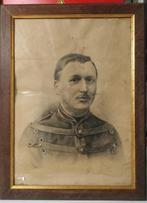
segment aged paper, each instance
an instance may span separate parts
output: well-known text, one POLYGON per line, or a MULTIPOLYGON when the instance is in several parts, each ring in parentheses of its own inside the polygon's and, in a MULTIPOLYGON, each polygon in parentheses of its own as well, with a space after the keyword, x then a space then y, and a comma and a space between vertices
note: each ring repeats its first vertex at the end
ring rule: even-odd
POLYGON ((108 185, 112 186, 131 185, 133 176, 132 172, 133 162, 132 158, 134 146, 132 144, 134 139, 132 132, 132 119, 131 70, 131 36, 130 19, 124 18, 88 18, 86 19, 21 19, 15 20, 15 77, 16 81, 15 116, 15 180, 16 184, 59 185, 108 185), (54 79, 53 77, 56 64, 59 58, 70 53, 80 53, 91 57, 97 68, 98 73, 97 90, 95 99, 91 107, 91 111, 97 116, 114 125, 120 137, 122 145, 121 153, 117 155, 108 155, 102 154, 94 155, 89 159, 82 154, 75 158, 72 154, 56 156, 50 155, 44 162, 43 166, 36 168, 26 167, 24 171, 22 156, 20 154, 19 141, 24 130, 29 124, 35 120, 52 104, 58 102, 58 97, 55 93, 54 88, 54 79))

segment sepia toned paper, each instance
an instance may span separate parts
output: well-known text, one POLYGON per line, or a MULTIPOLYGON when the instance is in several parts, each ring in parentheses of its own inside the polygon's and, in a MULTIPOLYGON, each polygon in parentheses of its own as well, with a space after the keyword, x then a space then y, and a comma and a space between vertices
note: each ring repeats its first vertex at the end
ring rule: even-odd
MULTIPOLYGON (((132 121, 132 91, 131 44, 131 23, 129 18, 88 18, 84 19, 21 19, 15 20, 15 79, 16 87, 15 106, 15 183, 19 185, 23 184, 32 185, 87 185, 110 186, 128 186, 132 184, 133 176, 132 172, 134 147, 132 143, 134 139, 132 121), (58 103, 59 99, 54 90, 54 79, 53 77, 56 64, 59 58, 70 53, 80 53, 91 57, 97 68, 98 73, 97 90, 94 102, 91 107, 92 113, 102 119, 112 124, 118 132, 121 143, 121 150, 117 155, 95 154, 90 159, 83 155, 75 156, 71 154, 66 155, 61 153, 57 157, 55 153, 51 153, 40 167, 23 166, 23 153, 20 148, 20 139, 25 128, 32 122, 38 119, 43 112, 52 104, 58 103)), ((26 159, 30 160, 29 153, 25 152, 26 159)))

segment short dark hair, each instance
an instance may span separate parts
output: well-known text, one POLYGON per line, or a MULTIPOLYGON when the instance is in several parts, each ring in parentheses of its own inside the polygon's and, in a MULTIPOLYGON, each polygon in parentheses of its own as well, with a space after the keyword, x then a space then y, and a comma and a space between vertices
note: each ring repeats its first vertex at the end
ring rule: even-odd
POLYGON ((97 75, 97 71, 96 67, 94 63, 89 56, 81 55, 83 54, 71 53, 73 54, 68 54, 59 59, 59 61, 57 63, 54 74, 54 80, 59 80, 60 78, 60 73, 68 63, 77 61, 81 63, 85 63, 90 61, 93 65, 94 68, 96 72, 96 77, 97 75))

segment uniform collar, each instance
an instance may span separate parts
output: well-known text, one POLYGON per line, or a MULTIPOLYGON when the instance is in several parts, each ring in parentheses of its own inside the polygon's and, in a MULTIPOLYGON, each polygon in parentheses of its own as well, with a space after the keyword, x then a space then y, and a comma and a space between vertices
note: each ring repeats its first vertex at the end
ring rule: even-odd
POLYGON ((75 124, 80 123, 81 123, 85 120, 89 118, 90 114, 89 110, 81 117, 76 119, 76 117, 74 117, 67 113, 63 107, 62 107, 60 103, 57 110, 57 114, 59 118, 60 116, 60 119, 64 120, 66 122, 75 124))

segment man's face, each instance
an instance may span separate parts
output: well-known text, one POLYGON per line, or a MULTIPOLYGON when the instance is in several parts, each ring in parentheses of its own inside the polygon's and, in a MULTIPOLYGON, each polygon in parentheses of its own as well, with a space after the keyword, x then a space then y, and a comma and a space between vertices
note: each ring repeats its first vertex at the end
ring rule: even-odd
POLYGON ((61 98, 61 104, 69 110, 81 110, 88 109, 94 99, 96 91, 96 79, 97 81, 96 75, 96 71, 91 62, 82 63, 78 62, 69 62, 64 68, 60 74, 60 79, 56 83, 55 87, 57 88, 57 91, 61 98))

